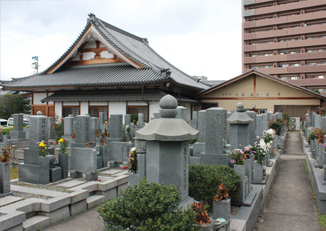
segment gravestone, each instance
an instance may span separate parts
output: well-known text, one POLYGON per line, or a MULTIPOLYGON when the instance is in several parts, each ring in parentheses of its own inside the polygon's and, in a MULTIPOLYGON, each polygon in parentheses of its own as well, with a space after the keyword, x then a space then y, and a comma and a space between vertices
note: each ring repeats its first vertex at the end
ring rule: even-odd
POLYGON ((89 148, 72 148, 71 153, 71 160, 72 168, 71 175, 70 173, 71 178, 81 178, 84 172, 86 176, 86 180, 93 181, 91 180, 96 180, 98 179, 97 166, 97 154, 95 149, 89 148))
POLYGON ((90 120, 89 136, 89 141, 91 141, 94 146, 96 143, 96 133, 98 129, 97 130, 98 126, 98 118, 96 117, 91 117, 90 120))
POLYGON ((197 129, 198 119, 198 112, 197 111, 193 111, 192 115, 191 126, 196 129, 197 129))
POLYGON ((187 110, 186 108, 182 106, 178 106, 177 109, 177 114, 176 118, 185 120, 186 122, 187 120, 187 110))
POLYGON ((264 114, 260 114, 262 115, 262 119, 263 131, 267 131, 268 129, 268 124, 267 115, 265 112, 264 114))
POLYGON ((313 112, 311 114, 311 127, 315 127, 315 118, 316 114, 317 113, 313 112))
POLYGON ((144 127, 144 114, 142 113, 138 113, 138 122, 137 127, 140 128, 144 127))
POLYGON ((321 128, 325 133, 326 131, 326 117, 322 117, 321 120, 321 128))
POLYGON ((128 152, 129 154, 131 147, 132 149, 132 144, 128 142, 125 142, 111 141, 108 148, 109 156, 110 161, 121 162, 129 161, 128 160, 128 152))
POLYGON ((51 139, 55 139, 56 137, 55 123, 55 119, 52 117, 48 117, 48 127, 49 125, 48 129, 49 133, 48 138, 51 139))
POLYGON ((272 121, 276 121, 276 116, 277 115, 273 114, 272 113, 270 121, 271 120, 272 121))
POLYGON ((10 182, 10 163, 2 162, 0 162, 0 198, 3 197, 12 195, 12 194, 10 190, 11 189, 10 182))
POLYGON ((69 137, 71 137, 73 133, 74 127, 74 119, 73 115, 69 115, 69 116, 64 118, 64 136, 69 137))
POLYGON ((14 114, 13 117, 13 122, 14 124, 13 131, 10 132, 11 141, 16 141, 25 140, 26 138, 26 131, 24 131, 23 124, 23 114, 14 114))
POLYGON ((170 95, 165 95, 160 101, 160 114, 162 119, 157 119, 153 120, 146 126, 136 132, 136 139, 145 140, 146 142, 146 178, 148 182, 163 183, 170 186, 172 184, 180 188, 181 200, 181 207, 185 207, 194 201, 188 196, 189 188, 189 156, 188 141, 198 138, 198 131, 194 129, 182 119, 176 119, 177 112, 176 110, 178 103, 174 97, 170 95))
POLYGON ((90 139, 90 116, 83 115, 79 115, 75 117, 74 122, 74 127, 75 137, 73 145, 72 143, 71 146, 74 147, 86 147, 88 146, 88 142, 90 139))
POLYGON ((321 116, 319 115, 315 115, 315 128, 321 129, 319 128, 321 128, 321 116))
POLYGON ((126 114, 125 116, 124 114, 124 123, 125 121, 124 125, 126 126, 131 124, 131 115, 130 114, 126 114))
POLYGON ((241 149, 248 145, 249 145, 249 124, 253 122, 253 119, 250 118, 246 112, 245 114, 244 105, 241 101, 236 104, 236 112, 231 115, 227 120, 230 124, 230 137, 232 137, 232 139, 230 139, 231 150, 236 149, 241 149))
POLYGON ((206 141, 206 110, 200 110, 198 113, 198 128, 199 132, 198 141, 199 142, 205 143, 206 141))
MULTIPOLYGON (((230 139, 229 133, 230 129, 230 124, 227 120, 226 125, 226 133, 225 133, 227 142, 229 145, 230 139)), ((227 112, 226 120, 227 119, 234 113, 228 112, 227 112)))
POLYGON ((122 115, 118 114, 112 114, 111 116, 110 114, 109 127, 110 140, 115 141, 122 141, 123 134, 122 127, 122 115))
POLYGON ((249 143, 252 147, 253 146, 255 141, 256 141, 256 113, 253 111, 246 111, 247 115, 254 121, 251 123, 249 123, 249 143))
POLYGON ((263 116, 261 115, 257 115, 256 118, 256 135, 258 138, 259 139, 263 138, 263 116))
POLYGON ((281 112, 276 112, 275 115, 276 115, 276 119, 278 119, 282 120, 283 118, 283 113, 281 112))

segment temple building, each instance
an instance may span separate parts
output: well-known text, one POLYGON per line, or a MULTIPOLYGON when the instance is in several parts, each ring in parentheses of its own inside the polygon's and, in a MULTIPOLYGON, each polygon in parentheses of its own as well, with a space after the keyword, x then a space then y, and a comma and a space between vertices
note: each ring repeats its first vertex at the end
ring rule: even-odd
POLYGON ((179 105, 185 106, 188 110, 189 119, 194 106, 198 105, 197 95, 200 91, 208 89, 208 85, 201 82, 183 72, 171 64, 154 51, 149 45, 147 39, 136 36, 107 23, 98 18, 93 14, 89 14, 86 26, 73 44, 62 56, 43 72, 38 74, 21 78, 15 78, 10 81, 1 81, 1 86, 6 90, 24 92, 30 92, 32 99, 32 114, 42 111, 43 115, 65 117, 70 114, 79 115, 89 114, 98 117, 99 112, 103 112, 108 118, 110 114, 125 114, 144 113, 144 118, 147 123, 154 113, 159 111, 159 99, 166 94, 170 94, 177 98, 179 105))

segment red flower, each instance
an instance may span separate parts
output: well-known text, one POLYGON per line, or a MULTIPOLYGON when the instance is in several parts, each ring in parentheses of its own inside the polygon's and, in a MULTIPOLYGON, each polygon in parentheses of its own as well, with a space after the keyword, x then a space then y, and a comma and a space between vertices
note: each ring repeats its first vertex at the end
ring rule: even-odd
POLYGON ((123 166, 125 167, 121 167, 121 169, 128 169, 128 166, 123 166))

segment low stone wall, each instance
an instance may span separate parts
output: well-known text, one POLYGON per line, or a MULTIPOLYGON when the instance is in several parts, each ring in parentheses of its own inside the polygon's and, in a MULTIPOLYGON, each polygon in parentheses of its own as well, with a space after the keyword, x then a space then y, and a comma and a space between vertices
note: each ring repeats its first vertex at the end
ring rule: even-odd
POLYGON ((324 175, 323 173, 323 169, 319 168, 317 162, 314 158, 313 160, 312 154, 310 150, 310 146, 304 136, 302 132, 301 132, 300 136, 301 140, 301 142, 304 152, 306 155, 306 160, 307 166, 309 170, 309 175, 311 180, 312 190, 314 191, 317 204, 318 208, 320 214, 326 214, 326 184, 323 184, 323 179, 324 175))
MULTIPOLYGON (((36 198, 29 198, 0 208, 0 230, 6 231, 13 230, 36 230, 56 223, 61 220, 77 214, 88 209, 90 209, 110 198, 116 197, 121 190, 125 190, 128 186, 128 175, 121 175, 111 180, 103 182, 93 181, 68 189, 74 192, 67 193, 52 191, 54 197, 48 200, 36 198)), ((32 194, 39 189, 16 186, 12 185, 12 190, 14 193, 23 193, 32 194)))

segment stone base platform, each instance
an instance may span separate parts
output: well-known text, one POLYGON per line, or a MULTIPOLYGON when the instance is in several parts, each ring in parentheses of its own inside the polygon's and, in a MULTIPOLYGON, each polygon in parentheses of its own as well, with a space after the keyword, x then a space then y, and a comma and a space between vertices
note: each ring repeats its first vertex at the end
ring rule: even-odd
POLYGON ((116 197, 119 193, 128 187, 128 170, 123 170, 119 168, 115 169, 110 169, 106 168, 99 172, 99 179, 95 181, 87 181, 83 179, 70 179, 70 178, 46 185, 38 185, 20 182, 16 180, 12 181, 11 188, 13 196, 7 196, 0 199, 0 230, 37 230, 54 224, 61 220, 75 215, 81 212, 92 208, 110 198, 116 197))

